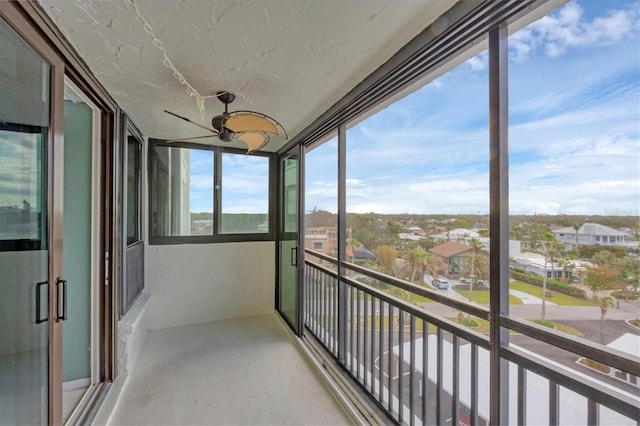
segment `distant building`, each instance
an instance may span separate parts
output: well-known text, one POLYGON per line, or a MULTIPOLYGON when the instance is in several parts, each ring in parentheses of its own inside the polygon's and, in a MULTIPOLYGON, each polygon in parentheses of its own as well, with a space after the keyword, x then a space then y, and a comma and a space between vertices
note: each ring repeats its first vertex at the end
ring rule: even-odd
POLYGON ((478 238, 480 237, 479 233, 468 229, 460 228, 450 230, 442 233, 430 235, 431 238, 437 241, 451 241, 461 243, 466 243, 473 238, 478 238))
POLYGON ((376 260, 376 257, 374 253, 363 247, 360 248, 354 252, 353 256, 355 264, 356 263, 364 263, 368 261, 375 260, 376 260))
POLYGON ((412 226, 408 228, 408 230, 410 234, 418 236, 423 237, 426 235, 425 231, 421 228, 417 226, 412 226))
MULTIPOLYGON (((542 254, 526 252, 519 254, 510 256, 510 265, 512 268, 534 273, 541 277, 545 277, 545 258, 542 254)), ((555 263, 549 260, 546 266, 546 272, 547 278, 559 279, 564 278, 571 278, 576 272, 576 268, 579 267, 583 268, 590 262, 578 261, 572 262, 571 266, 555 263), (575 264, 579 262, 579 265, 575 264)))
POLYGON ((459 274, 465 272, 465 268, 469 261, 468 258, 472 257, 473 250, 470 246, 451 241, 449 241, 432 248, 429 252, 441 257, 447 266, 448 273, 453 274, 459 274))
POLYGON ((399 232, 398 237, 400 240, 405 242, 410 241, 418 241, 423 238, 422 236, 414 234, 406 233, 400 233, 399 232))
MULTIPOLYGON (((333 254, 337 253, 338 242, 337 237, 337 227, 314 227, 305 229, 305 249, 310 249, 325 254, 333 254)), ((353 255, 350 245, 348 243, 346 257, 351 259, 353 255)), ((352 232, 351 228, 347 228, 346 232, 347 236, 347 242, 352 238, 352 232)))
POLYGON ((627 233, 602 225, 594 223, 585 223, 578 229, 578 238, 576 242, 576 230, 572 227, 565 227, 552 230, 558 240, 566 246, 564 247, 568 250, 575 248, 577 243, 579 245, 592 245, 615 246, 634 248, 638 247, 638 241, 632 241, 627 233))

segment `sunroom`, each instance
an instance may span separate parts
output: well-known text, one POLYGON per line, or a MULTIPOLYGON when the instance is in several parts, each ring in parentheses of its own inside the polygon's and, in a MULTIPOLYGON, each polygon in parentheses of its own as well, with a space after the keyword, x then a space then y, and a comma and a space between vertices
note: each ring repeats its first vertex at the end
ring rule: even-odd
POLYGON ((566 306, 544 289, 540 299, 513 287, 509 259, 522 248, 510 228, 511 215, 567 214, 638 210, 639 28, 638 4, 548 0, 501 2, 441 0, 427 2, 130 0, 109 1, 0 1, 0 424, 637 424, 640 414, 638 353, 606 345, 625 333, 640 334, 629 321, 638 320, 638 303, 604 309, 595 305, 566 306), (454 242, 471 247, 452 277, 429 251, 437 243, 428 236, 468 227, 479 237, 454 242), (572 321, 600 325, 600 333, 573 332, 572 321), (431 285, 447 279, 447 288, 431 285), (482 290, 484 301, 471 297, 482 290), (549 320, 565 326, 548 328, 549 320))

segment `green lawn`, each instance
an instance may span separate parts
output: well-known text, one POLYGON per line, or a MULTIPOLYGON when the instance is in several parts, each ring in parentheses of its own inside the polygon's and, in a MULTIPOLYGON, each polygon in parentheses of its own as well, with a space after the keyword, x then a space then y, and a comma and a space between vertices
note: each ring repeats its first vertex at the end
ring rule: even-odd
POLYGON ((529 321, 531 321, 537 324, 541 325, 564 332, 568 334, 574 335, 580 337, 584 337, 584 334, 578 330, 574 328, 560 323, 556 323, 549 321, 543 321, 539 319, 534 319, 529 321))
MULTIPOLYGON (((595 304, 592 300, 586 299, 582 299, 567 295, 556 291, 548 290, 552 295, 546 299, 558 305, 571 306, 594 306, 595 304)), ((510 281, 510 288, 516 290, 525 292, 535 297, 542 298, 542 288, 526 283, 519 281, 510 281)))
MULTIPOLYGON (((490 292, 487 290, 473 290, 471 293, 471 300, 477 303, 484 304, 489 304, 490 297, 489 299, 490 292)), ((509 294, 509 303, 512 305, 522 304, 522 300, 514 296, 509 294)), ((453 286, 453 289, 461 295, 468 300, 469 296, 469 290, 459 290, 457 287, 459 286, 453 286)))

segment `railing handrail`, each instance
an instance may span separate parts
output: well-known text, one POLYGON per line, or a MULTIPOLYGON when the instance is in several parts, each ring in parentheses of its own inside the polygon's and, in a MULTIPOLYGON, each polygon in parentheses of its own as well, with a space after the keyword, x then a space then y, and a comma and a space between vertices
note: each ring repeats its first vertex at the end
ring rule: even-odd
POLYGON ((503 316, 501 319, 501 326, 526 335, 535 339, 552 345, 626 372, 640 377, 640 358, 589 340, 583 338, 562 333, 541 325, 536 324, 522 319, 503 316))
POLYGON ((452 321, 442 317, 433 315, 418 306, 412 304, 396 297, 367 285, 346 277, 341 280, 353 287, 368 293, 400 309, 442 329, 457 335, 462 338, 487 349, 489 348, 489 344, 487 336, 469 329, 462 328, 452 321))
POLYGON ((640 407, 637 400, 629 397, 621 392, 617 392, 612 394, 610 389, 605 388, 598 383, 584 378, 576 374, 571 370, 561 369, 518 348, 511 346, 507 348, 505 347, 500 349, 500 356, 505 359, 552 382, 560 385, 581 395, 587 395, 598 403, 632 419, 636 419, 640 418, 640 407))
POLYGON ((432 300, 475 316, 482 319, 488 320, 489 316, 489 312, 488 308, 457 299, 441 294, 436 291, 428 289, 392 276, 365 268, 348 262, 341 262, 342 265, 351 270, 368 276, 383 282, 432 300))
POLYGON ((336 265, 338 265, 338 260, 335 258, 319 252, 306 248, 305 249, 305 253, 322 259, 327 261, 336 265))
MULTIPOLYGON (((604 364, 627 373, 640 377, 640 358, 576 336, 571 336, 527 321, 506 316, 500 316, 500 322, 501 326, 522 334, 604 364)), ((486 320, 490 319, 488 309, 446 296, 400 279, 347 262, 340 263, 347 268, 385 283, 436 301, 445 305, 486 320)), ((338 265, 337 259, 305 248, 306 253, 338 265)), ((360 286, 364 284, 355 282, 360 286)), ((330 273, 337 276, 335 272, 330 273)), ((304 261, 314 263, 308 260, 304 261)))
MULTIPOLYGON (((428 289, 398 278, 382 273, 348 262, 339 262, 342 266, 353 271, 358 272, 371 278, 376 279, 385 283, 435 301, 485 320, 489 319, 489 310, 484 307, 448 296, 441 294, 436 291, 428 289)), ((309 249, 305 249, 305 253, 322 259, 338 265, 337 259, 309 249)), ((308 259, 304 261, 310 262, 308 259)))

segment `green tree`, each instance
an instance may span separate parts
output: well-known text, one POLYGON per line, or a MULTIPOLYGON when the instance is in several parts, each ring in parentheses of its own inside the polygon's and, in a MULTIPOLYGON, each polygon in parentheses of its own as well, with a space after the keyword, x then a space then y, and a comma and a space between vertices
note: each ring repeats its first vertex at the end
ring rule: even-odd
MULTIPOLYGON (((470 265, 469 273, 471 280, 469 284, 469 294, 468 298, 470 303, 472 300, 472 292, 474 287, 477 283, 477 280, 480 275, 481 271, 479 267, 480 263, 481 262, 477 262, 477 255, 482 248, 482 244, 478 238, 471 238, 469 242, 472 249, 472 253, 470 265)), ((470 319, 470 314, 468 314, 468 318, 470 319)))
POLYGON ((630 293, 636 294, 640 285, 640 258, 628 256, 617 260, 616 265, 620 272, 619 276, 621 283, 624 288, 626 298, 629 298, 630 293))
POLYGON ((591 262, 595 263, 595 264, 600 266, 604 265, 612 267, 616 264, 618 257, 612 252, 608 250, 604 249, 595 253, 591 258, 591 262))
POLYGON ((604 338, 604 334, 605 318, 609 308, 614 306, 613 299, 608 296, 603 297, 596 297, 599 303, 600 307, 601 314, 600 319, 600 343, 604 345, 605 343, 604 338))
POLYGON ((387 269, 391 269, 397 258, 397 252, 394 246, 380 245, 376 250, 376 254, 380 265, 387 269))
POLYGON ((410 281, 414 282, 416 278, 416 275, 420 274, 420 279, 422 282, 422 276, 424 275, 424 271, 426 267, 429 255, 421 246, 414 246, 410 248, 407 255, 409 264, 412 272, 411 273, 410 281))
POLYGON ((550 261, 553 266, 553 260, 557 254, 561 251, 561 244, 555 239, 555 235, 549 231, 545 231, 540 237, 538 244, 538 248, 541 249, 544 257, 544 265, 543 288, 542 295, 541 316, 541 320, 545 322, 546 310, 547 285, 548 267, 550 261))
POLYGON ((602 291, 615 289, 620 287, 619 278, 619 272, 618 270, 607 265, 600 265, 593 267, 587 267, 586 277, 584 283, 588 287, 592 290, 592 297, 596 300, 602 300, 599 294, 602 291))

